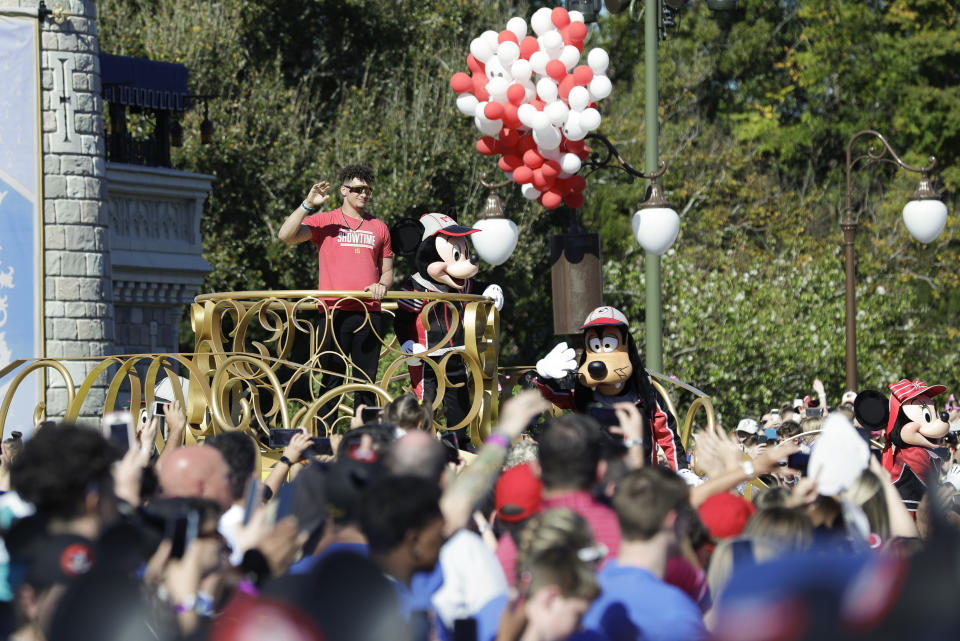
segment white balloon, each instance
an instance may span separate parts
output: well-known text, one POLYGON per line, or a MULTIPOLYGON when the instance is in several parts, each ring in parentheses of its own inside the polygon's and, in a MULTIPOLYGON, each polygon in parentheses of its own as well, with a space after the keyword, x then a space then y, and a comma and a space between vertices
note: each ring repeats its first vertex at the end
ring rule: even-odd
POLYGON ((550 59, 546 52, 539 50, 530 55, 529 61, 534 72, 541 75, 546 75, 546 66, 550 59))
POLYGON ((567 71, 569 72, 576 66, 580 59, 580 52, 576 46, 568 45, 563 47, 563 48, 559 55, 559 59, 564 65, 567 71))
POLYGON ((553 126, 549 126, 541 129, 534 129, 533 136, 534 140, 540 148, 548 151, 558 148, 562 140, 562 136, 560 130, 553 126))
POLYGON ((589 131, 594 131, 600 126, 601 120, 601 116, 598 110, 591 108, 587 108, 582 111, 580 118, 580 126, 589 131))
POLYGON ((589 85, 589 91, 590 95, 594 101, 599 101, 609 96, 612 90, 612 84, 608 77, 603 75, 595 75, 589 85))
POLYGON ((587 60, 588 66, 592 69, 595 74, 605 74, 609 64, 609 57, 606 51, 601 48, 594 48, 588 53, 587 60))
POLYGON ((523 18, 517 17, 512 17, 506 24, 506 29, 510 31, 516 35, 518 40, 522 40, 527 34, 527 23, 523 18))
POLYGON ((502 103, 507 101, 507 93, 510 83, 506 78, 501 77, 497 77, 488 82, 485 87, 491 98, 496 101, 502 103))
POLYGON ((582 12, 576 10, 572 10, 568 12, 571 22, 585 22, 585 18, 582 12))
POLYGON ((552 59, 557 58, 563 50, 564 46, 563 40, 561 34, 556 30, 545 32, 539 39, 542 50, 546 52, 550 57, 552 59))
POLYGON ((552 9, 546 7, 542 7, 535 12, 531 17, 530 23, 536 35, 540 35, 554 28, 552 21, 552 9))
POLYGON ((482 63, 486 63, 493 55, 494 51, 488 47, 486 42, 482 38, 478 37, 471 41, 470 50, 474 57, 482 63))
POLYGON ((534 187, 532 183, 526 183, 521 186, 521 192, 524 197, 529 200, 536 200, 542 194, 539 190, 534 187))
POLYGON ((581 160, 576 154, 570 153, 564 153, 560 161, 562 173, 559 175, 562 177, 568 177, 577 173, 581 167, 581 160), (565 176, 562 174, 568 174, 565 176))
POLYGON ((510 74, 514 80, 520 82, 529 79, 533 71, 532 67, 529 61, 524 59, 518 59, 509 67, 510 74))
POLYGON ((526 80, 521 83, 525 90, 525 96, 523 102, 527 103, 535 99, 537 95, 535 86, 531 80, 526 80))
POLYGON ((587 132, 581 125, 579 121, 580 113, 575 111, 571 111, 568 116, 567 122, 563 125, 563 134, 568 140, 575 141, 581 140, 586 136, 587 132))
MULTIPOLYGON (((581 86, 575 86, 570 90, 567 101, 571 109, 575 111, 583 111, 587 106, 590 101, 590 94, 588 90, 581 86)), ((488 87, 488 92, 490 91, 488 87)))
POLYGON ((552 103, 558 98, 558 86, 552 79, 544 77, 540 79, 536 84, 536 90, 540 99, 546 103, 552 103))
POLYGON ((545 130, 551 126, 549 118, 545 112, 537 111, 532 118, 531 128, 536 131, 541 130, 545 130))
POLYGON ((507 40, 498 44, 497 56, 500 62, 507 68, 508 68, 519 59, 520 53, 519 45, 513 41, 507 40))
POLYGON ((518 111, 518 117, 523 125, 529 128, 533 128, 534 118, 538 111, 534 106, 528 103, 526 103, 519 106, 518 111))
POLYGON ((544 160, 554 160, 559 161, 563 154, 558 148, 550 149, 546 149, 538 147, 537 152, 542 156, 544 160))
POLYGON ((497 135, 501 130, 503 126, 502 120, 499 119, 495 120, 488 120, 485 116, 477 115, 475 118, 475 125, 480 131, 486 135, 491 136, 497 135))
POLYGON ((484 72, 488 79, 492 80, 496 78, 504 78, 509 81, 511 78, 506 66, 502 63, 498 57, 493 57, 485 64, 484 72))
POLYGON ((488 30, 484 32, 479 36, 483 39, 487 46, 491 51, 495 53, 499 45, 499 32, 488 30))
POLYGON ((477 98, 470 93, 466 92, 459 95, 456 101, 457 108, 466 116, 475 116, 476 108, 479 102, 477 98))
POLYGON ((562 125, 566 121, 569 111, 569 109, 565 103, 561 100, 555 100, 548 103, 544 109, 544 113, 546 113, 550 120, 551 124, 558 126, 562 125))

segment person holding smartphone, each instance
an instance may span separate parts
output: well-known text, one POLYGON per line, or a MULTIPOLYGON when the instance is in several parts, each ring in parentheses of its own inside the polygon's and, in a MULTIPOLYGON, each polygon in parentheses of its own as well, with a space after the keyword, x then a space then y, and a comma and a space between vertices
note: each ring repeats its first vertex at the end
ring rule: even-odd
MULTIPOLYGON (((349 300, 338 303, 338 298, 324 298, 321 309, 331 315, 332 334, 324 333, 326 339, 319 352, 332 352, 321 356, 320 365, 324 370, 333 373, 323 376, 320 393, 343 384, 346 369, 345 355, 354 364, 354 377, 372 381, 376 379, 380 350, 381 321, 380 302, 393 283, 393 255, 389 230, 385 224, 366 209, 373 193, 374 172, 368 165, 350 165, 341 170, 339 191, 343 200, 341 207, 328 211, 318 211, 330 197, 331 184, 324 180, 313 185, 303 202, 289 214, 278 232, 279 239, 292 245, 310 240, 316 247, 318 259, 318 290, 358 290, 370 293, 370 298, 363 301, 349 300)), ((339 399, 334 398, 321 409, 320 416, 330 425, 336 418, 334 411, 339 399)), ((375 404, 375 396, 367 392, 357 392, 354 406, 375 404)))

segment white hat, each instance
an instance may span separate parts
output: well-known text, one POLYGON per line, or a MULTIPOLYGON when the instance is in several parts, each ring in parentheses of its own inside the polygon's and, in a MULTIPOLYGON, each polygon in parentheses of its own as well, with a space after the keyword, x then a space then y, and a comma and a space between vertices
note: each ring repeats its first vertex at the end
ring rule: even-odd
POLYGON ((629 325, 627 318, 622 312, 610 306, 602 306, 595 309, 589 314, 580 328, 582 330, 589 327, 598 326, 620 325, 627 326, 629 325))
POLYGON ((424 226, 424 231, 421 240, 425 240, 430 237, 438 233, 450 236, 465 236, 481 231, 478 229, 459 225, 456 220, 444 214, 436 213, 427 213, 420 216, 420 223, 424 226))
POLYGON ((745 433, 750 434, 758 434, 758 424, 756 420, 749 418, 743 418, 738 424, 736 431, 745 433))

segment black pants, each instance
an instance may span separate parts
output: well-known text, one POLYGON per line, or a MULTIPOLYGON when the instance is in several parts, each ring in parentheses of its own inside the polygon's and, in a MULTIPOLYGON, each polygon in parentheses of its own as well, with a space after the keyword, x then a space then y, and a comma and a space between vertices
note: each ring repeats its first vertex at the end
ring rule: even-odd
MULTIPOLYGON (((320 395, 331 389, 346 383, 344 377, 347 367, 342 355, 348 356, 354 365, 353 378, 366 382, 376 382, 381 344, 378 335, 382 336, 382 318, 380 312, 374 312, 334 310, 332 321, 332 330, 320 348, 321 352, 329 351, 333 353, 320 355, 319 363, 321 368, 329 373, 323 374, 321 384, 320 395)), ((341 397, 334 397, 321 408, 319 416, 329 427, 338 418, 335 409, 341 397)), ((361 404, 371 406, 378 403, 376 395, 370 392, 357 392, 354 397, 354 406, 361 404)))
MULTIPOLYGON (((449 383, 462 385, 458 387, 446 386, 441 407, 445 417, 447 426, 452 426, 462 421, 467 414, 471 406, 470 389, 466 366, 458 357, 453 357, 447 362, 446 377, 449 383)), ((438 385, 437 376, 431 367, 425 364, 423 372, 423 403, 432 404, 436 397, 438 385)), ((469 426, 454 431, 457 437, 459 447, 470 451, 474 449, 471 445, 469 434, 469 426)))

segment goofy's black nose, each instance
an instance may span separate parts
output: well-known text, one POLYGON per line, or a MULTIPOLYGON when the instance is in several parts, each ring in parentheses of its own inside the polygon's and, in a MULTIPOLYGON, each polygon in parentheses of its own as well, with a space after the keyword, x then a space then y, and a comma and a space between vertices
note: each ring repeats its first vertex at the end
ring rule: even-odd
POLYGON ((607 373, 607 366, 602 362, 598 361, 594 361, 588 364, 587 369, 588 373, 593 379, 597 380, 605 378, 607 373))

